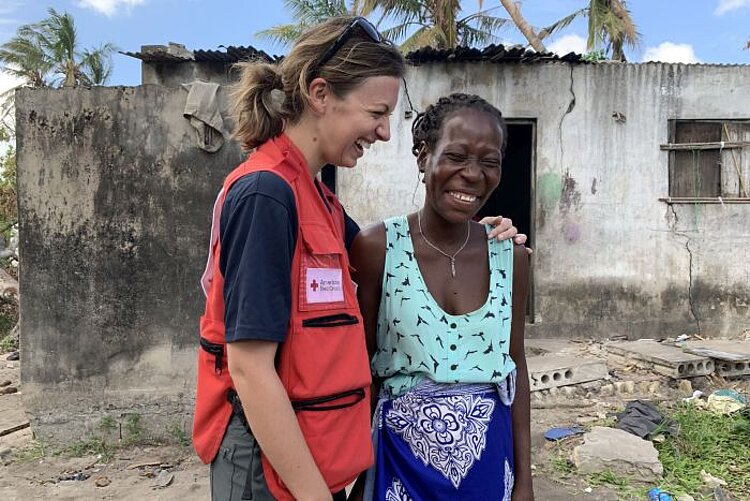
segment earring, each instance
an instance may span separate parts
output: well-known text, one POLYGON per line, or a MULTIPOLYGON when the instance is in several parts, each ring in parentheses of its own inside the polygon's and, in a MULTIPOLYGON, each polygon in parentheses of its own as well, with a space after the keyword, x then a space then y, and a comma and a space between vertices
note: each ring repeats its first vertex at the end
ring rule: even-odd
POLYGON ((420 168, 417 173, 417 181, 418 181, 415 185, 412 196, 412 205, 417 206, 415 199, 416 195, 420 182, 424 183, 424 171, 420 168))

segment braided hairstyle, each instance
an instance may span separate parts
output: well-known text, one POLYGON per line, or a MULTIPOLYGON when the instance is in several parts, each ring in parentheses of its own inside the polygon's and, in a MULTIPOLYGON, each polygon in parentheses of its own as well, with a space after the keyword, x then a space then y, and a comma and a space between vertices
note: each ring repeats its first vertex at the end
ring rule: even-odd
POLYGON ((428 106, 426 110, 418 114, 412 125, 413 146, 411 151, 417 157, 423 143, 430 149, 434 149, 440 137, 441 129, 447 117, 458 110, 466 108, 484 112, 497 119, 502 132, 502 138, 501 153, 505 154, 507 143, 507 127, 501 111, 481 97, 472 94, 454 93, 448 96, 439 98, 437 102, 428 106))

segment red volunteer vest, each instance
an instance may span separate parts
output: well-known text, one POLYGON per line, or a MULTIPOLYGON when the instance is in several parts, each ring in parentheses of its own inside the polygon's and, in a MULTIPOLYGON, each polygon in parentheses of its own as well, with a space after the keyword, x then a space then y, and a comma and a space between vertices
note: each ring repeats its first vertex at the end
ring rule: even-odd
MULTIPOLYGON (((340 491, 373 463, 373 454, 370 431, 369 387, 371 380, 363 326, 344 242, 344 222, 343 209, 334 195, 322 185, 330 212, 321 198, 308 172, 301 154, 286 136, 282 135, 264 144, 227 177, 215 203, 209 261, 202 282, 207 297, 205 311, 201 319, 196 402, 193 430, 194 448, 204 463, 209 463, 215 458, 232 414, 227 394, 233 387, 226 360, 223 290, 224 281, 219 268, 220 246, 218 231, 221 209, 227 192, 238 179, 252 172, 267 171, 277 174, 289 184, 295 196, 299 225, 296 245, 292 263, 292 308, 286 341, 280 344, 276 362, 277 371, 295 410, 302 433, 317 465, 332 492, 340 491)), ((279 500, 294 499, 261 452, 265 478, 271 492, 279 500)))

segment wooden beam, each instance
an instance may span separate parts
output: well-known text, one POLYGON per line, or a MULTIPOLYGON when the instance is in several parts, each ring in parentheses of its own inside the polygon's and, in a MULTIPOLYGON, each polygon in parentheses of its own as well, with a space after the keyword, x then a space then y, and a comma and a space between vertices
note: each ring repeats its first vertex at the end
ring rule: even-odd
POLYGON ((720 204, 724 205, 739 204, 750 204, 750 198, 729 197, 725 198, 711 197, 663 197, 658 200, 670 204, 687 204, 691 203, 700 204, 720 204))
POLYGON ((750 142, 744 141, 739 142, 712 142, 690 143, 675 143, 661 144, 660 147, 661 150, 677 151, 682 150, 707 150, 728 149, 732 149, 750 147, 750 142))

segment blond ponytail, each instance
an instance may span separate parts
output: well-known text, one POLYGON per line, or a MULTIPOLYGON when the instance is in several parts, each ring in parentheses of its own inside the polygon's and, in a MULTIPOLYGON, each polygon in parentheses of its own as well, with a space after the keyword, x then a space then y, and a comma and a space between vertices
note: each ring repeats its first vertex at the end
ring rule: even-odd
POLYGON ((240 70, 240 79, 231 95, 233 103, 233 113, 236 119, 236 125, 234 137, 239 140, 245 149, 253 149, 282 132, 284 122, 283 103, 284 97, 282 79, 278 65, 251 61, 239 63, 235 66, 240 70))

